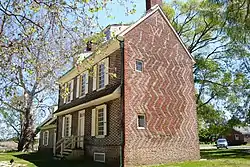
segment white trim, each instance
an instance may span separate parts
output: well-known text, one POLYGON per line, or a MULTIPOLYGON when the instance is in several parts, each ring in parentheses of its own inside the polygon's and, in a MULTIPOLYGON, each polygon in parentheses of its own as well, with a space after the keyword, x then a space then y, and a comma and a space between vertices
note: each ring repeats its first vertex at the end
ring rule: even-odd
POLYGON ((58 118, 54 117, 44 125, 42 126, 47 126, 48 125, 57 119, 58 118))
POLYGON ((88 69, 85 73, 86 75, 85 88, 85 96, 88 92, 89 86, 88 88, 89 83, 88 85, 89 79, 89 72, 88 69))
POLYGON ((106 87, 105 83, 106 75, 105 77, 106 73, 106 61, 105 60, 107 59, 105 59, 101 60, 101 61, 97 63, 96 74, 96 87, 97 91, 104 89, 105 89, 105 85, 106 87), (102 63, 104 66, 104 86, 100 88, 99 85, 99 67, 102 63))
POLYGON ((67 84, 68 83, 64 83, 64 87, 63 85, 64 89, 63 92, 64 90, 63 95, 64 93, 63 101, 64 99, 64 105, 67 101, 67 96, 65 92, 66 92, 67 84))
MULTIPOLYGON (((101 105, 100 105, 95 108, 95 112, 97 113, 94 113, 98 116, 98 111, 99 109, 103 109, 103 124, 104 128, 103 131, 103 135, 98 135, 98 125, 97 127, 98 123, 98 121, 97 119, 97 123, 95 123, 95 131, 96 135, 95 133, 96 138, 104 138, 107 134, 107 105, 105 104, 101 105)), ((99 119, 100 118, 96 118, 98 119, 99 119)))
POLYGON ((104 136, 108 135, 107 134, 107 120, 108 122, 107 117, 107 106, 105 103, 104 110, 104 136))
POLYGON ((93 84, 91 85, 93 85, 92 89, 93 91, 96 90, 97 86, 97 65, 94 65, 93 68, 93 78, 92 76, 93 80, 93 84))
POLYGON ((90 68, 89 59, 93 59, 93 63, 90 64, 95 64, 102 60, 103 59, 107 57, 111 54, 113 53, 118 49, 120 49, 120 44, 118 40, 111 40, 105 45, 100 47, 100 52, 96 53, 94 53, 87 58, 82 63, 80 67, 80 69, 75 67, 69 71, 65 75, 61 76, 58 80, 58 82, 62 84, 69 81, 84 71, 85 71, 90 68))
POLYGON ((97 162, 101 162, 105 163, 105 153, 102 153, 94 152, 94 161, 97 162), (95 155, 103 155, 104 159, 103 161, 99 160, 97 160, 95 159, 95 155))
POLYGON ((93 110, 92 108, 91 121, 91 136, 96 136, 96 108, 94 108, 93 110))
POLYGON ((53 136, 53 155, 57 154, 56 153, 56 138, 57 132, 55 128, 53 136))
POLYGON ((64 129, 64 136, 67 137, 71 136, 72 122, 72 116, 73 115, 69 114, 65 116, 66 119, 66 116, 69 120, 69 128, 68 126, 69 130, 68 136, 65 136, 65 126, 64 129))
MULTIPOLYGON (((85 134, 85 110, 82 110, 78 112, 78 136, 84 136, 85 134), (83 126, 81 126, 81 121, 83 121, 83 126), (83 115, 83 117, 79 117, 81 116, 82 113, 83 115)), ((82 141, 78 143, 79 145, 79 147, 83 148, 84 144, 84 142, 82 141)))
POLYGON ((178 34, 177 34, 175 30, 169 21, 159 5, 158 4, 154 6, 150 9, 153 11, 147 13, 145 16, 140 19, 134 24, 133 24, 129 27, 119 34, 117 35, 123 37, 129 32, 141 23, 152 15, 157 11, 159 11, 171 29, 174 33, 177 38, 183 47, 186 52, 193 62, 194 64, 195 62, 195 61, 193 57, 189 52, 183 42, 180 38, 178 34))
POLYGON ((64 137, 64 129, 65 119, 65 115, 62 120, 62 137, 64 137))
POLYGON ((77 76, 77 80, 76 93, 76 98, 78 98, 80 94, 80 76, 81 75, 77 76))
POLYGON ((67 114, 81 109, 97 105, 104 103, 108 101, 110 101, 120 97, 121 92, 120 91, 120 87, 118 87, 114 92, 110 94, 99 98, 85 103, 79 105, 68 109, 54 114, 56 115, 54 116, 58 116, 67 114))
POLYGON ((109 57, 108 57, 104 60, 105 64, 105 69, 104 72, 105 70, 104 81, 104 87, 109 84, 109 57))
POLYGON ((58 127, 55 125, 46 125, 48 126, 44 126, 39 129, 43 130, 52 129, 58 127))
POLYGON ((47 130, 43 132, 43 146, 48 146, 49 142, 49 131, 47 130), (46 144, 45 142, 44 138, 45 140, 45 136, 46 132, 47 134, 46 144))
POLYGON ((69 102, 73 100, 73 96, 74 88, 74 79, 71 80, 71 84, 70 87, 71 85, 70 92, 70 101, 67 102, 69 102))

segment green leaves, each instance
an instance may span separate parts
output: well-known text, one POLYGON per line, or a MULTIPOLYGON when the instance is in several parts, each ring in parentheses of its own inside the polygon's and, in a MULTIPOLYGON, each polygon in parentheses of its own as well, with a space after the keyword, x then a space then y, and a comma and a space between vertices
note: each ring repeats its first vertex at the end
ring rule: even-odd
POLYGON ((205 125, 213 129, 214 129, 215 120, 220 121, 225 120, 225 113, 234 115, 241 118, 242 122, 250 110, 250 97, 247 96, 250 94, 250 74, 248 68, 247 60, 249 60, 250 51, 248 46, 250 39, 250 26, 246 24, 246 20, 249 20, 249 16, 247 13, 250 7, 248 1, 241 0, 233 1, 222 1, 218 3, 213 1, 187 0, 189 1, 174 1, 164 4, 163 9, 190 52, 196 61, 194 70, 195 80, 195 85, 197 93, 197 107, 198 117, 203 121, 205 121, 205 125))

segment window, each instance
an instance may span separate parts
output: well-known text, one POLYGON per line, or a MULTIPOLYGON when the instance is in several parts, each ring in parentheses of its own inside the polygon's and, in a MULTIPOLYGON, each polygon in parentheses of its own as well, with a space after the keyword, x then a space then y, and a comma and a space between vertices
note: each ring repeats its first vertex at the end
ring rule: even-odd
POLYGON ((105 162, 105 153, 98 153, 94 152, 94 161, 99 162, 105 162))
POLYGON ((72 99, 73 101, 73 88, 74 80, 72 80, 66 83, 65 84, 65 91, 64 89, 65 93, 64 102, 65 104, 67 101, 67 103, 71 101, 72 99))
POLYGON ((44 133, 43 131, 43 145, 46 146, 48 145, 49 137, 49 131, 45 131, 44 133))
POLYGON ((97 106, 96 108, 92 110, 92 131, 91 129, 92 136, 103 137, 107 134, 107 106, 105 105, 100 105, 102 106, 97 106))
POLYGON ((67 137, 71 136, 71 126, 72 122, 71 124, 72 120, 72 115, 67 115, 64 117, 63 118, 62 133, 62 137, 67 137))
POLYGON ((105 65, 106 64, 102 63, 98 65, 98 87, 99 89, 104 87, 105 83, 104 81, 105 79, 105 65))
POLYGON ((93 67, 93 91, 97 89, 97 90, 100 89, 105 88, 106 84, 107 86, 109 82, 109 57, 106 58, 93 67))
POLYGON ((104 108, 99 108, 101 109, 97 109, 97 135, 104 135, 104 108))
POLYGON ((81 87, 80 91, 81 89, 80 93, 81 91, 81 96, 83 96, 84 95, 87 88, 86 87, 86 73, 84 73, 81 77, 81 87))
POLYGON ((138 126, 138 129, 145 129, 146 125, 145 124, 145 115, 140 114, 139 116, 138 114, 138 124, 137 122, 138 126))
POLYGON ((85 72, 78 76, 77 79, 77 84, 76 89, 77 87, 76 94, 76 98, 85 96, 88 92, 88 71, 85 71, 85 72))
POLYGON ((136 71, 141 72, 142 72, 143 68, 143 62, 140 60, 136 60, 136 71))

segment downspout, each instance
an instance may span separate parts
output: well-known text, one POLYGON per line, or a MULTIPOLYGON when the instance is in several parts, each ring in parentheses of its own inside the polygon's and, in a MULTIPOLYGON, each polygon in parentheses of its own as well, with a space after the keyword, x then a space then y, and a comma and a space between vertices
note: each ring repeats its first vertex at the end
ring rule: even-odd
POLYGON ((125 134, 124 129, 124 123, 125 125, 124 118, 124 41, 123 39, 119 39, 119 37, 116 37, 116 38, 120 43, 121 62, 121 68, 120 77, 121 81, 120 79, 121 84, 120 82, 121 90, 120 102, 121 106, 120 104, 120 109, 121 113, 120 111, 121 129, 121 135, 120 133, 121 137, 120 150, 120 167, 123 167, 124 165, 124 135, 125 137, 124 132, 125 134))

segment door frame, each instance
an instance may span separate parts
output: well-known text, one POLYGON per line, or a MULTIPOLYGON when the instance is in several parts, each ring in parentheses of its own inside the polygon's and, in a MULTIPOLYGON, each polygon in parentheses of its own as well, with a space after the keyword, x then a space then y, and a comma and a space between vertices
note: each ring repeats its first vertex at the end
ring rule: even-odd
MULTIPOLYGON (((84 136, 85 134, 85 110, 82 110, 78 112, 78 136, 84 136), (83 121, 83 127, 80 126, 80 121, 83 121), (81 114, 83 114, 82 118, 81 116, 80 118, 81 114)), ((79 142, 77 143, 78 147, 83 148, 84 146, 84 142, 82 141, 83 142, 79 142)))

